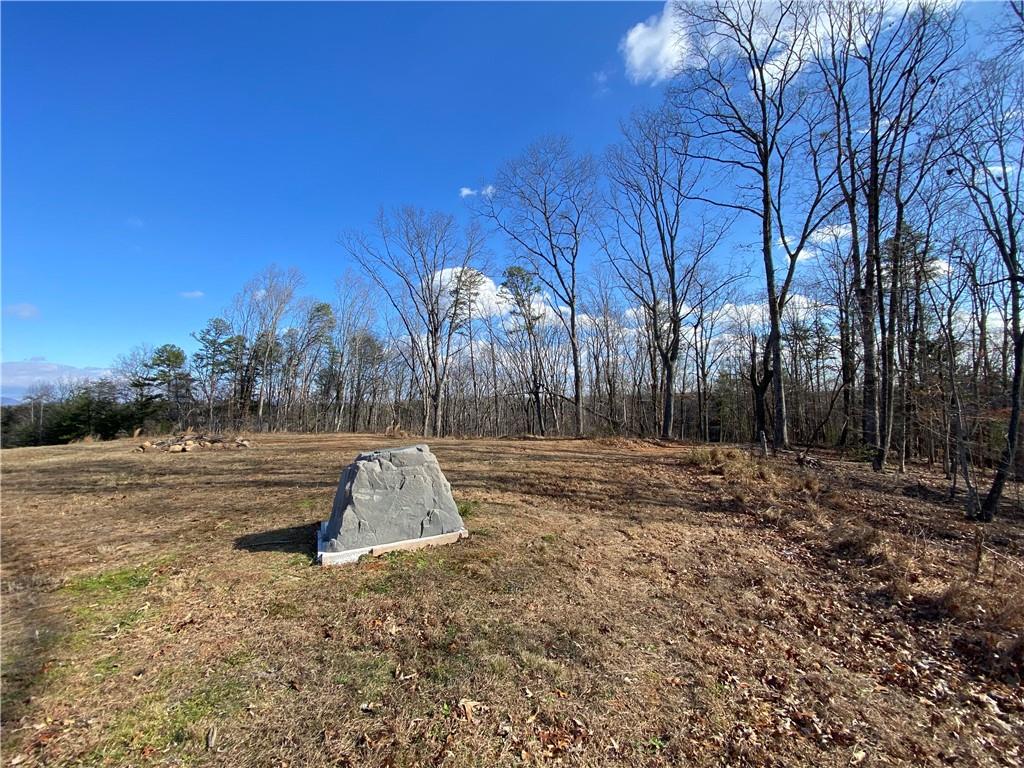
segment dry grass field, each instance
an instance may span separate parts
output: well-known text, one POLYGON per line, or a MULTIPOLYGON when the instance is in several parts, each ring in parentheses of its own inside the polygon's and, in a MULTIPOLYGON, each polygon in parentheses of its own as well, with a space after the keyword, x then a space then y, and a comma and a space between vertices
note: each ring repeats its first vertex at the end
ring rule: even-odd
POLYGON ((134 454, 132 441, 4 451, 2 458, 3 761, 5 765, 442 766, 573 765, 679 766, 1020 765, 1024 757, 1024 521, 1015 487, 1003 516, 979 540, 936 474, 874 475, 864 466, 827 458, 814 471, 798 468, 791 455, 763 463, 740 448, 710 449, 645 441, 431 440, 472 534, 459 544, 328 569, 312 565, 315 524, 329 512, 339 472, 359 451, 394 442, 379 436, 256 436, 252 450, 134 454))

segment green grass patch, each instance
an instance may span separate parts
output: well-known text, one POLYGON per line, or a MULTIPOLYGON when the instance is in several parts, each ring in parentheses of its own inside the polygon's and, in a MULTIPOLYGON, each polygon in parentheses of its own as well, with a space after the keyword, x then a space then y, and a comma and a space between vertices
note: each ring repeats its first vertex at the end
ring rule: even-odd
POLYGON ((286 564, 290 567, 308 567, 315 564, 315 555, 302 553, 291 554, 286 564))
POLYGON ((174 764, 188 764, 198 759, 205 751, 205 733, 207 724, 224 720, 240 709, 245 700, 245 688, 236 680, 221 679, 205 682, 185 697, 176 701, 167 701, 166 692, 151 695, 128 711, 120 713, 102 735, 103 743, 81 761, 85 765, 128 764, 143 756, 175 749, 174 764))
POLYGON ((273 600, 268 602, 265 609, 268 617, 280 619, 297 619, 303 616, 303 612, 301 606, 294 602, 282 600, 273 600))
POLYGON ((331 676, 334 683, 350 689, 367 698, 379 696, 393 684, 395 663, 388 657, 375 652, 363 651, 349 651, 331 661, 332 671, 331 676))
POLYGON ((480 503, 474 500, 462 500, 457 502, 458 512, 463 519, 467 519, 474 516, 479 509, 480 503))
POLYGON ((666 742, 661 736, 653 736, 639 743, 639 747, 641 751, 646 751, 657 754, 663 751, 666 747, 666 742))
POLYGON ((105 680, 115 675, 121 666, 121 656, 118 652, 98 659, 94 664, 94 677, 101 680, 105 680))
POLYGON ((90 576, 72 579, 63 588, 72 594, 90 596, 99 599, 120 597, 128 593, 144 588, 149 585, 153 574, 148 567, 138 567, 117 570, 90 576))
POLYGON ((253 653, 247 649, 241 648, 224 658, 223 663, 229 667, 240 667, 245 665, 254 659, 253 653))
POLYGON ((359 587, 355 593, 356 597, 363 598, 378 595, 387 595, 392 593, 396 587, 394 577, 390 574, 386 574, 382 577, 373 579, 366 582, 359 587))

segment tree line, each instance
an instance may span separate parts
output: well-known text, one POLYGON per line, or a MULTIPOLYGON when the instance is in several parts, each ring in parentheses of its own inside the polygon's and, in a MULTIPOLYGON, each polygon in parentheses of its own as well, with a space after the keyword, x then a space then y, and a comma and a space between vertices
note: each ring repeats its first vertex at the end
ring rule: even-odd
POLYGON ((972 516, 990 520, 1018 470, 1024 346, 1021 324, 1021 170, 1024 165, 1024 3, 994 6, 989 52, 974 51, 959 7, 943 3, 717 0, 671 5, 684 57, 661 106, 624 119, 619 140, 600 155, 578 151, 567 136, 544 137, 494 171, 493 182, 473 197, 468 216, 407 206, 382 211, 369 228, 343 236, 339 245, 350 267, 330 301, 306 297, 301 273, 271 267, 246 284, 226 311, 193 334, 196 350, 189 357, 176 345, 137 349, 119 359, 109 381, 43 388, 3 414, 5 446, 160 428, 399 432, 427 435, 634 435, 712 441, 766 441, 776 449, 827 444, 863 457, 879 470, 917 459, 941 465, 972 516))

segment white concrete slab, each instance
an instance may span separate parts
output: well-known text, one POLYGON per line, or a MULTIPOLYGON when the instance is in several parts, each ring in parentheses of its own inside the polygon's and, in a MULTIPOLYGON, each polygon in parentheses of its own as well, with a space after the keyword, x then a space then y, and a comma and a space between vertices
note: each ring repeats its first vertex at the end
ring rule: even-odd
POLYGON ((385 544, 359 548, 338 552, 330 552, 324 551, 324 536, 326 529, 327 521, 321 521, 318 533, 318 551, 317 560, 322 565, 339 565, 357 562, 364 555, 374 557, 393 551, 406 550, 415 550, 427 547, 450 544, 469 536, 469 532, 464 528, 455 532, 438 535, 392 542, 385 544))

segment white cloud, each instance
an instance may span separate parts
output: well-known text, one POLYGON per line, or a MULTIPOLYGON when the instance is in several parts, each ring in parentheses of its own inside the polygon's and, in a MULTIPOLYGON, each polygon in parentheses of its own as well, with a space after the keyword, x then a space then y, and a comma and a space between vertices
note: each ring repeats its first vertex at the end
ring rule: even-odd
POLYGON ((190 291, 183 291, 179 293, 179 296, 185 299, 199 299, 204 297, 205 293, 200 290, 192 290, 190 291))
POLYGON ((34 385, 51 384, 66 381, 93 380, 110 376, 112 372, 108 369, 93 367, 82 367, 50 362, 41 357, 35 357, 30 360, 0 363, 0 388, 5 399, 18 400, 24 397, 34 385))
POLYGON ((609 75, 607 71, 603 69, 592 73, 592 80, 594 88, 594 96, 601 96, 609 92, 609 75))
POLYGON ((852 226, 849 224, 827 224, 814 231, 808 238, 810 243, 817 246, 829 245, 838 240, 844 240, 850 238, 852 234, 852 226))
MULTIPOLYGON (((472 272, 476 272, 479 280, 477 291, 472 313, 477 317, 499 316, 507 313, 509 307, 507 299, 492 279, 472 268, 465 268, 472 272)), ((464 270, 460 267, 442 269, 434 275, 434 285, 443 285, 450 291, 456 287, 456 278, 464 270)))
MULTIPOLYGON (((822 250, 834 245, 840 241, 848 239, 852 234, 852 227, 848 224, 826 224, 808 235, 805 247, 796 254, 797 262, 806 262, 818 258, 822 250)), ((775 244, 777 248, 784 250, 787 244, 791 250, 796 244, 791 237, 786 238, 778 237, 775 244)))
POLYGON ((633 83, 649 82, 655 84, 672 77, 686 59, 686 42, 677 29, 677 19, 672 0, 667 1, 661 13, 633 26, 620 41, 619 49, 624 57, 627 75, 633 83))
POLYGON ((460 198, 474 197, 478 195, 489 197, 493 195, 495 191, 495 188, 493 184, 488 184, 479 189, 465 186, 459 188, 459 194, 460 198))
POLYGON ((1015 168, 1013 165, 986 165, 984 171, 978 170, 975 174, 974 179, 976 183, 986 183, 991 179, 997 184, 1002 184, 1004 180, 1010 180, 1014 174, 1015 168))
MULTIPOLYGON (((782 251, 786 254, 787 260, 789 252, 797 245, 792 238, 788 237, 784 238, 780 236, 775 243, 776 248, 782 251)), ((797 262, 803 262, 815 259, 819 254, 815 249, 805 248, 797 252, 796 257, 797 262)), ((810 237, 809 241, 814 242, 810 237)))
POLYGON ((500 289, 491 278, 481 274, 481 281, 476 299, 474 311, 479 316, 496 316, 505 314, 509 308, 507 300, 500 289))
MULTIPOLYGON (((624 59, 627 74, 633 83, 649 82, 653 85, 671 78, 691 60, 691 51, 699 48, 704 55, 716 56, 739 52, 733 33, 720 24, 712 22, 701 26, 703 38, 690 38, 680 28, 681 16, 676 9, 674 0, 667 0, 661 12, 630 28, 618 44, 624 59)), ((762 51, 771 39, 775 43, 760 69, 770 83, 791 78, 826 44, 833 26, 829 8, 820 4, 807 6, 811 11, 806 23, 783 4, 775 0, 768 0, 764 3, 742 4, 741 14, 757 13, 754 17, 744 20, 755 45, 762 51)), ((885 17, 896 18, 908 7, 927 4, 947 13, 959 4, 960 0, 894 0, 879 6, 885 17)), ((860 48, 866 41, 858 38, 854 43, 860 48)), ((737 6, 731 6, 730 16, 736 12, 737 6)), ((748 77, 753 77, 754 71, 748 71, 748 77)), ((887 124, 880 129, 887 131, 887 124)))
POLYGON ((948 276, 951 272, 951 266, 948 260, 941 258, 934 258, 928 261, 928 269, 934 276, 948 276))
POLYGON ((752 326, 756 327, 767 322, 768 311, 765 304, 755 302, 742 304, 726 303, 722 309, 722 315, 729 324, 741 327, 752 326))
POLYGON ((132 216, 124 219, 124 227, 131 229, 140 229, 144 228, 145 224, 144 220, 136 216, 132 216))
POLYGON ((9 305, 3 309, 5 314, 21 319, 33 319, 39 316, 40 312, 36 305, 29 303, 20 303, 9 305))

